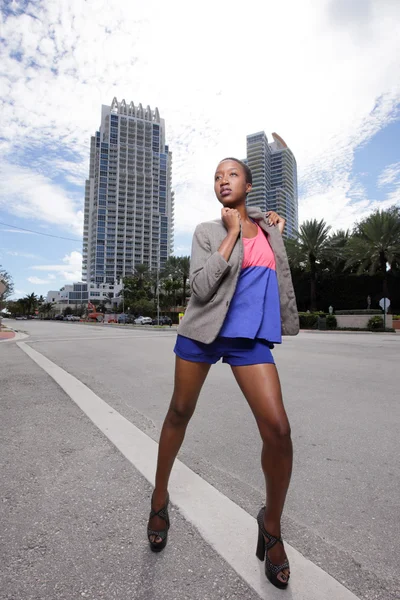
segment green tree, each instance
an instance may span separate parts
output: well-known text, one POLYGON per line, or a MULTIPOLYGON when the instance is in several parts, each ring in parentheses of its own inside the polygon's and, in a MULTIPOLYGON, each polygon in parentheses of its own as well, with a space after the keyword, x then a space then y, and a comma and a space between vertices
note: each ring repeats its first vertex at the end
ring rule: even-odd
POLYGON ((327 259, 330 253, 329 244, 329 232, 331 228, 326 224, 324 220, 318 221, 315 219, 306 221, 301 225, 298 233, 295 239, 287 240, 286 247, 289 261, 293 269, 303 270, 309 272, 310 290, 310 310, 315 311, 317 308, 317 274, 322 261, 327 259))
POLYGON ((39 314, 44 315, 42 316, 47 317, 53 312, 54 304, 51 302, 48 303, 44 302, 44 303, 40 305, 39 312, 39 314))
POLYGON ((330 273, 342 273, 345 267, 347 256, 347 246, 350 239, 351 235, 349 230, 339 230, 329 236, 323 258, 321 262, 322 268, 328 269, 330 273))
POLYGON ((13 300, 8 300, 5 304, 7 309, 13 317, 14 317, 20 314, 25 314, 23 305, 21 304, 21 300, 11 301, 13 300))
POLYGON ((190 272, 190 256, 183 256, 179 258, 180 273, 182 284, 182 306, 186 306, 186 292, 187 282, 189 278, 190 272))
POLYGON ((0 285, 0 309, 2 308, 2 303, 12 294, 14 289, 13 282, 11 275, 0 265, 0 283, 4 284, 5 288, 3 292, 1 292, 2 286, 0 285))
POLYGON ((26 295, 24 299, 26 303, 26 306, 27 314, 31 314, 34 313, 35 309, 37 308, 38 302, 38 298, 35 293, 31 293, 31 294, 26 295))
MULTIPOLYGON (((181 304, 183 307, 186 303, 186 296, 187 282, 189 278, 190 270, 190 256, 184 256, 180 257, 170 256, 166 262, 163 270, 162 277, 164 280, 171 279, 174 281, 179 281, 179 286, 182 291, 181 304)), ((176 286, 174 286, 175 290, 176 292, 176 286)))
POLYGON ((143 289, 145 288, 149 278, 150 274, 149 268, 148 265, 142 264, 136 264, 134 270, 134 276, 136 279, 138 283, 138 287, 139 289, 143 289))
POLYGON ((384 296, 388 296, 388 267, 394 270, 400 263, 400 208, 395 206, 385 210, 377 210, 356 225, 346 248, 347 261, 345 267, 349 268, 357 266, 357 274, 368 273, 372 275, 380 271, 383 281, 382 292, 384 296))

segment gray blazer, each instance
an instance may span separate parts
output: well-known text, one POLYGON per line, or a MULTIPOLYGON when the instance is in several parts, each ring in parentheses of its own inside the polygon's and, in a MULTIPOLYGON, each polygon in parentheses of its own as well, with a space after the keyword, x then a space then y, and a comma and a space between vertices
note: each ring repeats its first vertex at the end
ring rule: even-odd
MULTIPOLYGON (((191 296, 184 316, 178 328, 178 334, 207 344, 214 341, 222 327, 240 275, 243 258, 243 250, 242 231, 239 236, 228 262, 222 256, 217 250, 228 233, 221 219, 211 221, 202 223, 197 226, 193 236, 190 271, 191 296)), ((275 257, 280 299, 282 335, 296 335, 299 331, 299 320, 290 270, 283 239, 277 227, 269 225, 265 215, 259 208, 247 207, 248 215, 266 232, 275 257)))

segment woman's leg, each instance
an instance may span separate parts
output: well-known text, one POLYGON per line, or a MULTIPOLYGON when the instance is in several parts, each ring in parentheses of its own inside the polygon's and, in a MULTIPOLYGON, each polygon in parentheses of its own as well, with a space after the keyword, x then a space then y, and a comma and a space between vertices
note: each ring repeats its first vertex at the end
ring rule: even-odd
MULTIPOLYGON (((186 361, 177 356, 175 366, 175 378, 174 389, 171 401, 162 429, 159 444, 155 486, 152 503, 152 508, 158 512, 166 503, 168 483, 173 464, 183 441, 188 423, 194 412, 199 394, 211 366, 207 363, 199 363, 186 361)), ((149 524, 150 528, 156 531, 163 530, 166 523, 158 517, 153 517, 149 524)), ((157 538, 152 541, 160 542, 162 538, 157 538)))
MULTIPOLYGON (((231 367, 234 375, 255 417, 261 436, 263 444, 261 461, 266 483, 266 508, 264 520, 265 529, 274 536, 281 536, 280 521, 290 480, 292 468, 292 444, 290 434, 290 426, 283 403, 279 378, 275 365, 271 364, 257 364, 259 365, 239 366, 231 367)), ((274 564, 282 564, 286 555, 282 544, 276 544, 268 553, 269 557, 274 564)), ((278 575, 282 582, 286 582, 287 569, 278 575)))

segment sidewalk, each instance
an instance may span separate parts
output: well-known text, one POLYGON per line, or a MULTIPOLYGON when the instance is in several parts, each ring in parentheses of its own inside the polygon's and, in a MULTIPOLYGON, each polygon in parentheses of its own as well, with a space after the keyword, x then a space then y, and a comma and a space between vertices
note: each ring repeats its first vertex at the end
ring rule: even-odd
POLYGON ((0 330, 0 341, 6 340, 9 339, 13 339, 15 336, 15 332, 7 330, 2 330, 4 329, 0 330))
POLYGON ((149 549, 146 537, 146 527, 152 489, 148 483, 92 423, 50 377, 46 374, 15 345, 11 344, 0 352, 4 375, 0 392, 2 415, 0 426, 1 485, 2 491, 1 516, 1 552, 2 592, 5 599, 20 598, 25 600, 122 599, 211 600, 226 599, 255 600, 260 598, 213 549, 202 539, 195 528, 172 507, 171 514, 172 528, 167 551, 155 556, 149 549))

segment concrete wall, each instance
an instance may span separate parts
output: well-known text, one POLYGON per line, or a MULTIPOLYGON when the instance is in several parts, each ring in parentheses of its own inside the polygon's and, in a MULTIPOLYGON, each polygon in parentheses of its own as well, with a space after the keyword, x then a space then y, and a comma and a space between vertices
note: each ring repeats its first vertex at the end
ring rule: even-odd
MULTIPOLYGON (((374 316, 381 316, 379 315, 335 315, 337 322, 337 327, 346 327, 363 328, 367 328, 367 325, 370 318, 374 316)), ((392 315, 386 315, 386 328, 392 328, 393 324, 392 315)))

